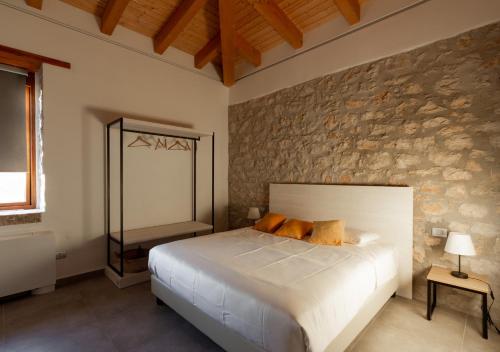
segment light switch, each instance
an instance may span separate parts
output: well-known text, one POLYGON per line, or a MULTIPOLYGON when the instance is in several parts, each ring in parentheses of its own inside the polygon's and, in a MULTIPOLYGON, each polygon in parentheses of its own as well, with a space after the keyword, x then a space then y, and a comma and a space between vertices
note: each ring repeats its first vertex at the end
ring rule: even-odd
POLYGON ((432 236, 439 237, 441 237, 446 238, 447 236, 448 230, 445 228, 432 228, 432 233, 431 231, 432 236))

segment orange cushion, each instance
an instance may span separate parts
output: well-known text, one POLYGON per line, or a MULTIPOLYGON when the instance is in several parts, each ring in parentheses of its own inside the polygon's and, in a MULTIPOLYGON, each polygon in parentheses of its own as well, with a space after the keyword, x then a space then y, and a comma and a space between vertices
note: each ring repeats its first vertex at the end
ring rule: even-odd
POLYGON ((332 245, 339 246, 343 244, 344 238, 344 232, 345 222, 342 220, 334 220, 330 221, 322 221, 314 222, 313 232, 309 240, 309 242, 316 244, 332 245))
POLYGON ((275 235, 284 237, 288 237, 300 240, 305 236, 312 232, 313 228, 313 224, 314 223, 295 219, 291 219, 282 225, 278 230, 274 232, 275 235))
POLYGON ((277 230, 286 219, 286 218, 283 214, 268 213, 259 221, 255 224, 254 229, 258 230, 263 232, 272 233, 277 230))

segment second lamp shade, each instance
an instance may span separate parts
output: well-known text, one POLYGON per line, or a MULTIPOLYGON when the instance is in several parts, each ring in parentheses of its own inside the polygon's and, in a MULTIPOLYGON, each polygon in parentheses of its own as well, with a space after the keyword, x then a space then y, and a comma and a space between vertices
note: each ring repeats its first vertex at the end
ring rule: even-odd
POLYGON ((255 207, 250 207, 248 212, 247 219, 254 220, 260 219, 260 213, 259 208, 255 207))
POLYGON ((476 255, 476 254, 470 235, 468 234, 456 232, 450 232, 447 240, 446 245, 444 250, 449 253, 459 255, 472 256, 476 255))

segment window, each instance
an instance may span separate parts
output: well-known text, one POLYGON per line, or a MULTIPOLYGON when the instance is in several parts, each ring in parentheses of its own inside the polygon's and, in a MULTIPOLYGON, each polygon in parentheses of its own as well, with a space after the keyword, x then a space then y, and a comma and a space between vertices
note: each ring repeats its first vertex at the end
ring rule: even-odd
POLYGON ((35 73, 4 65, 0 65, 0 190, 0 210, 31 209, 36 207, 36 148, 35 143, 36 139, 35 130, 35 73))
POLYGON ((42 74, 42 63, 68 69, 72 68, 70 63, 5 46, 0 44, 0 215, 4 215, 9 213, 40 212, 45 209, 44 194, 44 177, 42 167, 41 106, 40 102, 42 94, 39 81, 42 74))

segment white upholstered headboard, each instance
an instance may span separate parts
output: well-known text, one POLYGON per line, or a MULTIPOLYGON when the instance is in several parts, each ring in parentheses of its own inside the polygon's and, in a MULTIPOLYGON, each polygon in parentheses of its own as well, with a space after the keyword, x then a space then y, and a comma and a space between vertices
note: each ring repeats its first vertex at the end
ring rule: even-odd
POLYGON ((271 184, 269 208, 271 212, 281 213, 289 217, 313 221, 337 219, 342 219, 346 221, 346 226, 379 233, 383 241, 394 244, 398 250, 399 260, 399 285, 397 295, 412 299, 412 258, 413 236, 413 189, 409 187, 363 186, 290 184, 271 184))

